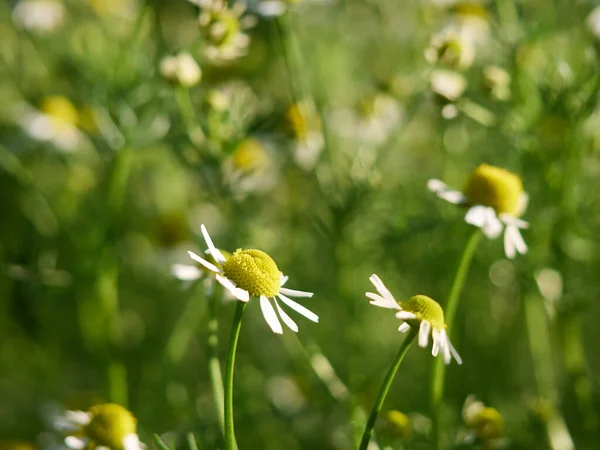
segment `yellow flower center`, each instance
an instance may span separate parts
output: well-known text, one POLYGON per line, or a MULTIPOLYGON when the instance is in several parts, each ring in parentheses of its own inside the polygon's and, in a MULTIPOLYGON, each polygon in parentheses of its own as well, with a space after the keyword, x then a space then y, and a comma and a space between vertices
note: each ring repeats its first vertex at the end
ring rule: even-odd
POLYGON ((503 213, 507 213, 513 215, 518 215, 520 207, 520 201, 523 194, 523 188, 521 180, 518 176, 506 170, 486 164, 483 164, 474 170, 467 182, 464 192, 468 205, 481 205, 492 207, 498 214, 503 213))
POLYGON ((428 321, 432 326, 433 328, 442 330, 446 328, 443 310, 437 302, 429 297, 424 295, 417 295, 410 298, 409 300, 399 303, 401 307, 404 311, 410 312, 416 315, 419 321, 424 320, 428 321))
POLYGON ((387 414, 386 419, 386 423, 388 428, 398 437, 410 437, 412 429, 411 431, 410 421, 408 416, 399 411, 395 410, 390 410, 387 414))
POLYGON ((223 263, 222 268, 226 277, 236 284, 240 288, 248 291, 250 295, 272 297, 279 293, 281 273, 272 258, 264 252, 254 249, 244 250, 238 249, 223 263))
POLYGON ((76 125, 79 119, 79 115, 76 109, 73 105, 67 98, 60 96, 50 96, 44 98, 41 104, 40 109, 46 114, 51 117, 54 122, 58 125, 76 125))
POLYGON ((495 409, 490 407, 484 407, 474 416, 469 424, 475 431, 477 435, 481 440, 486 441, 502 437, 503 433, 503 418, 499 412, 495 409))
POLYGON ((247 138, 238 144, 233 153, 233 161, 235 166, 242 171, 247 172, 251 172, 254 170, 264 167, 268 161, 268 157, 265 150, 260 142, 256 139, 251 138, 247 138))
POLYGON ((123 441, 126 436, 136 433, 136 419, 128 410, 117 404, 101 404, 93 407, 89 410, 92 416, 90 423, 84 427, 84 435, 90 439, 97 446, 104 446, 114 450, 123 450, 123 441))

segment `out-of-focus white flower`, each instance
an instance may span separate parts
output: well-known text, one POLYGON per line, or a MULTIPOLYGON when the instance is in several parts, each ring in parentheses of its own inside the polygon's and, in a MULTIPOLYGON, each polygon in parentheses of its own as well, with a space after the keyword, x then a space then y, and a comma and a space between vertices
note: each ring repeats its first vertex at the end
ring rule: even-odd
POLYGON ((467 82, 464 76, 457 72, 444 69, 436 69, 431 74, 431 87, 433 91, 447 101, 453 102, 462 96, 467 86, 467 82))
POLYGON ((511 80, 510 74, 502 68, 497 66, 489 66, 484 69, 483 75, 485 87, 487 88, 492 96, 498 100, 503 101, 508 100, 511 94, 510 84, 511 80))
POLYGON ((499 236, 504 229, 504 241, 505 255, 512 260, 517 254, 525 254, 528 250, 519 229, 528 228, 529 224, 519 218, 526 208, 529 196, 524 192, 521 179, 516 175, 504 169, 486 164, 482 164, 473 171, 463 192, 450 189, 440 180, 434 179, 428 180, 428 188, 441 198, 451 203, 468 207, 465 217, 466 222, 479 228, 488 238, 493 239, 499 236))
POLYGON ((15 7, 13 11, 13 18, 16 23, 25 29, 42 33, 46 33, 51 32, 58 28, 63 24, 65 15, 65 9, 63 3, 59 0, 20 0, 15 7))
POLYGON ((198 20, 205 39, 205 53, 208 58, 216 63, 234 60, 246 54, 250 43, 250 37, 244 31, 256 25, 256 17, 249 15, 245 15, 246 7, 243 3, 237 2, 230 6, 223 0, 195 0, 194 3, 201 7, 198 20))
POLYGON ((235 194, 242 197, 251 192, 264 191, 275 184, 275 178, 269 168, 272 167, 270 158, 265 147, 261 141, 255 138, 246 138, 239 142, 235 147, 232 153, 224 162, 222 167, 225 178, 232 188, 235 194))
POLYGON ((596 6, 598 7, 594 8, 587 18, 586 23, 588 28, 596 37, 600 39, 600 6, 596 6))
POLYGON ((472 65, 476 55, 475 44, 469 35, 461 31, 461 29, 456 27, 447 27, 432 37, 430 45, 425 52, 425 57, 431 64, 440 63, 453 69, 462 70, 466 69, 472 65))
POLYGON ((324 145, 324 139, 321 127, 321 121, 313 102, 304 100, 290 106, 286 113, 287 125, 293 137, 294 159, 299 166, 306 170, 311 170, 317 162, 324 145))
POLYGON ((200 67, 192 56, 186 52, 182 52, 175 56, 169 56, 162 59, 159 68, 161 76, 170 82, 176 84, 186 87, 190 87, 199 83, 202 73, 200 67))
POLYGON ((39 110, 27 106, 23 106, 19 121, 24 130, 34 139, 40 141, 53 143, 58 149, 66 151, 73 151, 83 141, 83 136, 77 127, 79 120, 79 115, 76 109, 70 101, 64 97, 56 96, 51 96, 43 99, 39 110))
POLYGON ((67 447, 74 450, 82 450, 90 448, 103 448, 113 450, 143 450, 147 447, 140 442, 136 432, 137 420, 128 410, 119 405, 108 403, 94 406, 88 411, 67 411, 63 414, 54 418, 53 425, 56 430, 67 435, 64 442, 67 447))

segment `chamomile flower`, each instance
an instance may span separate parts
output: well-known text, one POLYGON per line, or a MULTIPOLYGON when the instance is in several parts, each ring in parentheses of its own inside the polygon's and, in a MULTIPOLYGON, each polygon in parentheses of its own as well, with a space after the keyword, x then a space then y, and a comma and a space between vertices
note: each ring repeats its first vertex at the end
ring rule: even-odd
POLYGON ((384 308, 397 310, 396 317, 403 321, 398 330, 403 333, 407 331, 412 327, 419 327, 418 338, 418 345, 423 348, 427 347, 430 334, 433 340, 432 354, 435 358, 440 352, 445 364, 449 364, 453 357, 460 365, 463 361, 452 345, 448 337, 442 308, 436 301, 424 295, 416 295, 405 301, 398 303, 377 275, 373 274, 369 279, 376 289, 378 293, 367 292, 366 296, 371 300, 370 304, 384 308))
POLYGON ((101 447, 112 450, 140 450, 145 449, 145 445, 140 442, 136 431, 137 421, 130 411, 117 404, 106 403, 94 406, 88 411, 67 411, 61 416, 55 419, 54 426, 57 430, 68 434, 64 441, 65 445, 71 449, 78 450, 101 447))
POLYGON ((235 298, 240 301, 247 302, 253 297, 259 297, 261 309, 265 320, 274 333, 282 334, 283 330, 280 320, 294 332, 298 332, 298 326, 286 312, 280 306, 278 300, 308 319, 316 323, 319 319, 318 316, 289 297, 312 297, 314 293, 294 290, 283 287, 289 278, 280 272, 276 264, 270 256, 262 251, 254 249, 237 249, 234 253, 227 257, 215 247, 204 225, 202 225, 201 230, 208 248, 207 252, 214 258, 215 264, 190 251, 188 252, 191 258, 210 271, 218 282, 235 298))
POLYGON ((499 236, 504 228, 504 245, 506 256, 512 260, 517 254, 525 254, 528 249, 519 229, 528 228, 529 224, 519 218, 526 208, 528 197, 524 191, 521 179, 516 175, 504 169, 486 164, 482 164, 474 170, 462 192, 450 189, 440 180, 434 179, 428 180, 428 188, 441 198, 453 204, 463 205, 468 208, 465 218, 466 222, 479 228, 489 238, 493 239, 499 236))

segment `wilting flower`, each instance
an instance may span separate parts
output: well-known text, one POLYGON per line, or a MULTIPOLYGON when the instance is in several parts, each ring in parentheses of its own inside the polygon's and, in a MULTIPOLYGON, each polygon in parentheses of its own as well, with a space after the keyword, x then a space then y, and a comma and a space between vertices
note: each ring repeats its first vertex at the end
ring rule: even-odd
POLYGON ((247 303, 251 297, 259 297, 261 309, 265 320, 274 333, 282 334, 283 330, 278 315, 287 327, 296 333, 299 327, 279 305, 277 298, 286 305, 313 322, 318 322, 318 316, 288 297, 312 297, 314 293, 294 290, 283 287, 289 278, 280 272, 276 264, 270 256, 264 252, 254 249, 237 249, 232 255, 225 257, 222 252, 215 247, 204 225, 202 225, 201 230, 208 248, 207 252, 211 255, 215 262, 214 264, 209 261, 190 251, 188 252, 191 258, 209 270, 218 282, 236 299, 247 303), (275 309, 271 303, 271 299, 275 305, 275 309))
POLYGON ((102 447, 112 450, 141 450, 146 447, 140 442, 136 431, 137 421, 130 411, 117 404, 106 403, 94 406, 88 411, 66 411, 62 416, 55 419, 54 426, 57 431, 64 432, 68 434, 64 441, 67 447, 77 450, 102 447))
POLYGON ((254 16, 244 16, 246 9, 244 4, 237 2, 230 7, 224 0, 190 0, 201 8, 200 14, 198 18, 200 26, 206 40, 205 55, 215 62, 231 61, 245 55, 250 43, 250 37, 243 32, 257 23, 254 16))
POLYGON ((57 0, 22 0, 18 2, 13 11, 13 18, 19 25, 25 29, 35 31, 42 33, 48 33, 60 27, 64 21, 65 11, 63 3, 57 0))
POLYGON ((472 395, 467 397, 463 409, 462 413, 464 421, 470 431, 470 436, 467 438, 472 441, 475 440, 481 442, 488 448, 497 448, 503 446, 504 442, 503 436, 504 434, 504 421, 502 415, 494 408, 486 406, 472 395))
POLYGON ((517 253, 523 254, 527 253, 527 247, 520 233, 520 229, 527 228, 529 224, 519 218, 526 208, 528 199, 527 195, 523 190, 522 181, 518 176, 504 169, 482 163, 471 175, 468 180, 463 192, 449 189, 442 181, 435 179, 429 180, 427 187, 441 198, 453 204, 463 205, 468 208, 465 218, 466 222, 481 229, 486 236, 493 239, 499 236, 504 229, 504 245, 506 256, 510 259, 514 258, 517 253))
POLYGON ((404 333, 412 327, 419 327, 418 336, 418 345, 424 348, 428 346, 429 336, 433 338, 432 356, 436 357, 440 352, 445 364, 450 364, 452 357, 461 365, 462 360, 452 345, 448 337, 442 308, 436 301, 424 295, 416 295, 405 301, 398 303, 377 275, 373 274, 369 279, 379 294, 367 292, 366 296, 371 299, 370 304, 384 308, 397 310, 396 317, 403 321, 398 330, 404 333))
POLYGON ((175 56, 169 56, 162 59, 159 69, 161 76, 171 83, 180 85, 186 87, 190 87, 199 83, 202 73, 200 68, 194 58, 189 53, 183 52, 175 56))

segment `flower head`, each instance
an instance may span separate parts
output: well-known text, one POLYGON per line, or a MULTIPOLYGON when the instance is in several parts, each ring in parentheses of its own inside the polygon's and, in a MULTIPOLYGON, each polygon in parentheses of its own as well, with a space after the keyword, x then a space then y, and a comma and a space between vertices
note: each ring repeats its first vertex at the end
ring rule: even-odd
POLYGON ((528 227, 528 223, 519 218, 526 208, 528 196, 524 191, 521 179, 516 175, 504 169, 486 164, 482 164, 476 168, 468 179, 465 187, 462 192, 449 189, 442 181, 435 179, 429 180, 428 188, 440 197, 454 204, 464 205, 468 208, 465 218, 466 222, 482 229, 483 233, 490 238, 496 238, 501 234, 504 227, 504 246, 507 257, 511 259, 515 257, 517 253, 523 254, 527 252, 527 247, 521 235, 519 230, 528 227))
POLYGON ((227 257, 215 247, 204 225, 202 225, 201 230, 208 248, 207 252, 214 258, 214 264, 192 252, 188 252, 191 258, 205 267, 226 290, 235 298, 241 301, 248 302, 251 296, 260 298, 260 305, 265 320, 274 333, 281 334, 283 330, 279 318, 294 332, 298 332, 298 326, 280 306, 277 299, 289 307, 313 322, 318 322, 318 316, 288 297, 312 297, 313 293, 294 290, 283 287, 288 278, 281 273, 273 259, 263 251, 254 249, 238 249, 232 254, 227 257), (275 309, 271 301, 275 304, 275 309))
POLYGON ((474 396, 468 396, 465 402, 462 413, 465 423, 474 434, 477 439, 482 442, 490 444, 503 438, 504 424, 503 418, 499 411, 494 408, 485 405, 481 402, 476 400, 474 396))
POLYGON ((371 304, 380 307, 397 310, 396 317, 404 321, 399 328, 399 332, 406 332, 412 327, 419 327, 418 343, 420 347, 427 347, 430 334, 433 339, 432 355, 436 356, 441 352, 445 364, 449 364, 453 358, 461 365, 462 360, 452 345, 447 335, 443 311, 441 307, 436 301, 425 295, 416 295, 405 301, 398 303, 377 275, 373 274, 369 279, 379 293, 366 292, 366 296, 371 299, 371 304))
POLYGON ((70 448, 78 450, 89 448, 103 447, 113 450, 140 450, 144 448, 136 433, 136 419, 128 410, 117 404, 106 403, 94 406, 88 411, 68 411, 54 423, 58 430, 70 433, 65 439, 65 444, 70 448))

